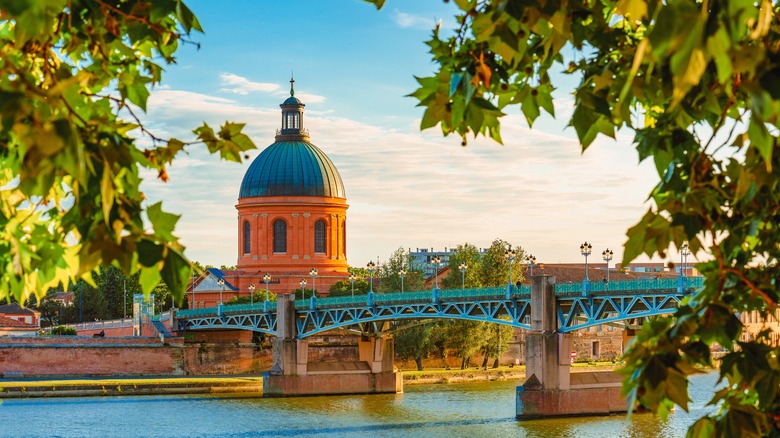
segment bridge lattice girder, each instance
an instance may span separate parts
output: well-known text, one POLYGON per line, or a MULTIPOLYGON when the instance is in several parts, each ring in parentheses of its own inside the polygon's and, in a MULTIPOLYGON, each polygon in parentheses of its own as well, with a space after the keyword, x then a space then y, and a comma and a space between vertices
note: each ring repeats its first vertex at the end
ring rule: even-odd
MULTIPOLYGON (((328 307, 325 300, 318 301, 324 306, 296 307, 298 337, 303 338, 338 328, 365 327, 372 323, 387 321, 435 319, 469 320, 502 324, 530 330, 531 295, 517 294, 508 299, 493 296, 470 301, 411 302, 407 303, 352 304, 341 307, 328 307)), ((686 294, 670 290, 627 294, 613 293, 596 293, 589 296, 574 294, 561 294, 556 297, 556 311, 560 333, 570 332, 598 325, 639 319, 673 312, 686 294)), ((215 308, 214 314, 187 318, 180 321, 180 326, 189 330, 218 329, 243 329, 276 335, 276 311, 246 310, 242 312, 231 312, 230 306, 224 306, 221 316, 215 308)))

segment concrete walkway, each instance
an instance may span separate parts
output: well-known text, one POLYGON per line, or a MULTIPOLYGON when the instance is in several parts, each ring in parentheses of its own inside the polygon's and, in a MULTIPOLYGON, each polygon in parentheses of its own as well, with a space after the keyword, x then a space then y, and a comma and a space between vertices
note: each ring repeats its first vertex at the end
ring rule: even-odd
POLYGON ((262 377, 257 375, 233 375, 229 376, 149 376, 108 378, 104 377, 52 378, 0 378, 0 398, 63 397, 138 395, 187 394, 234 394, 238 393, 262 395, 262 377))

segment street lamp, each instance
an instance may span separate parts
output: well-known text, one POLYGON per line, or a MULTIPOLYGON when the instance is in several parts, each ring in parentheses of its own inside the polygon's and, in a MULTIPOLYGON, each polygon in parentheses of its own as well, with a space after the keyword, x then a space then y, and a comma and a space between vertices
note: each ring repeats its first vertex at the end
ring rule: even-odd
POLYGON ((462 275, 462 289, 466 288, 465 287, 465 273, 468 268, 468 265, 464 262, 463 262, 459 265, 459 269, 462 275))
POLYGON ((512 249, 511 246, 509 248, 505 250, 505 252, 504 256, 507 260, 509 263, 509 268, 508 287, 511 287, 512 283, 512 266, 513 262, 515 259, 517 254, 516 250, 512 249))
POLYGON ((439 269, 438 268, 441 262, 441 260, 439 256, 434 256, 431 260, 431 264, 435 266, 435 289, 438 290, 438 273, 439 269))
POLYGON ((609 264, 613 257, 614 252, 607 248, 606 250, 602 252, 602 256, 604 261, 605 261, 607 266, 606 267, 607 271, 606 280, 608 284, 609 282, 609 269, 610 271, 609 264))
POLYGON ((399 274, 401 281, 401 292, 404 292, 404 279, 407 272, 406 270, 402 268, 403 269, 399 270, 399 274))
POLYGON ((685 276, 685 266, 687 261, 687 257, 691 254, 688 243, 684 243, 681 248, 680 254, 681 258, 681 267, 680 276, 683 277, 685 276))
POLYGON ((304 278, 300 280, 300 287, 301 285, 303 299, 305 300, 305 286, 307 282, 308 281, 304 278))
POLYGON ((250 304, 253 304, 253 297, 255 289, 255 285, 252 283, 251 282, 248 288, 250 295, 250 304))
POLYGON ((529 263, 529 267, 530 271, 528 275, 533 276, 533 269, 536 264, 536 257, 532 255, 529 255, 527 259, 529 263))
POLYGON ((585 257, 585 280, 589 282, 588 271, 588 256, 590 256, 592 252, 592 245, 585 241, 580 247, 581 254, 585 257))
POLYGON ((311 268, 310 272, 309 273, 312 279, 312 282, 313 296, 316 296, 315 279, 316 278, 318 274, 318 270, 315 268, 311 268))
POLYGON ((370 293, 373 293, 373 273, 376 269, 376 265, 373 261, 369 261, 367 265, 367 269, 370 275, 370 293))
POLYGON ((349 281, 351 282, 351 286, 352 298, 354 298, 354 284, 358 277, 352 273, 352 274, 349 275, 349 281))
POLYGON ((222 305, 223 301, 223 291, 225 282, 224 279, 220 278, 217 282, 217 283, 220 287, 219 305, 222 305))
POLYGON ((271 281, 271 276, 269 273, 265 273, 263 277, 263 281, 265 282, 266 288, 266 296, 265 301, 268 302, 269 292, 268 286, 270 281, 271 281))

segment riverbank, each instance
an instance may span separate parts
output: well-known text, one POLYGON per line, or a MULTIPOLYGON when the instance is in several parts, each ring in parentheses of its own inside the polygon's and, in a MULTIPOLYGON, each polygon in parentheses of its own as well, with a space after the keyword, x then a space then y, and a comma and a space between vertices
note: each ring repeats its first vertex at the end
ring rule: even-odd
MULTIPOLYGON (((48 397, 78 397, 101 396, 185 394, 262 394, 262 376, 258 375, 231 376, 177 377, 137 377, 50 379, 22 378, 0 379, 0 399, 48 397)), ((463 370, 430 369, 421 371, 413 370, 402 370, 404 385, 438 384, 511 380, 523 380, 525 376, 525 366, 482 369, 475 368, 463 370)), ((602 364, 577 364, 571 368, 572 372, 604 371, 617 368, 613 363, 602 364)))

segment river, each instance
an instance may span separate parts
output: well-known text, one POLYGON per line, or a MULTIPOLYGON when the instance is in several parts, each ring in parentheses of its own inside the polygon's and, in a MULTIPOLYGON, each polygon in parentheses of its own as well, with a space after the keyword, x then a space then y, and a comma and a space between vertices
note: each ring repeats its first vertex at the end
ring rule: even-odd
POLYGON ((422 436, 427 437, 667 437, 684 436, 686 429, 694 420, 713 408, 705 406, 713 394, 717 373, 692 376, 691 394, 693 401, 690 415, 678 408, 665 423, 651 414, 634 414, 629 422, 625 416, 571 418, 518 422, 515 418, 515 388, 520 381, 509 381, 430 385, 407 385, 404 394, 386 395, 287 398, 269 399, 257 397, 191 396, 151 396, 31 399, 7 399, 0 404, 0 435, 4 437, 240 437, 265 436, 370 437, 422 436))

